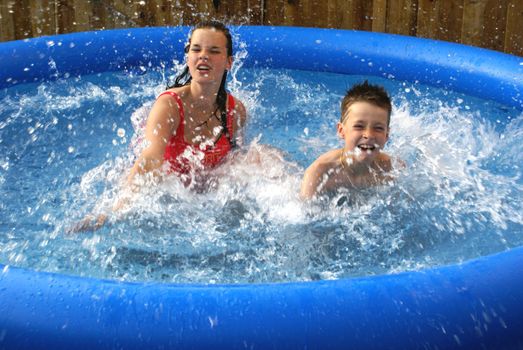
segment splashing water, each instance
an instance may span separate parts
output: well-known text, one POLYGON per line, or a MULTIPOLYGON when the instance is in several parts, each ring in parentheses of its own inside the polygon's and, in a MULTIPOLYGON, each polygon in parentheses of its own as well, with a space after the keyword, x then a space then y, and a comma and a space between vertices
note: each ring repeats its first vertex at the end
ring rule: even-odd
POLYGON ((203 192, 190 190, 171 174, 144 187, 128 209, 110 216, 110 223, 94 233, 67 235, 65 231, 90 211, 110 211, 134 157, 139 130, 133 129, 143 121, 148 105, 163 89, 170 78, 164 70, 145 74, 109 73, 48 83, 20 85, 0 92, 0 259, 1 263, 71 274, 134 281, 229 283, 329 279, 401 271, 458 262, 523 244, 522 183, 521 179, 523 118, 521 112, 464 95, 411 84, 364 77, 294 71, 241 68, 231 72, 231 92, 246 104, 249 114, 245 146, 236 161, 217 168, 203 192), (347 88, 365 78, 385 86, 393 97, 394 109, 387 152, 402 159, 408 166, 398 171, 396 182, 355 193, 341 192, 314 205, 302 203, 297 196, 304 168, 323 152, 341 145, 335 131, 341 98, 347 88))

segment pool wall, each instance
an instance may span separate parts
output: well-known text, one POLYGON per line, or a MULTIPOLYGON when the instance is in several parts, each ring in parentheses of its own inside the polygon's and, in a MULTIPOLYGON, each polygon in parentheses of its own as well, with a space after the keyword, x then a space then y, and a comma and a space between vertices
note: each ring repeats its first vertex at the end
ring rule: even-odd
MULTIPOLYGON (((234 30, 247 46, 248 56, 243 62, 245 67, 257 66, 380 76, 385 78, 412 81, 449 89, 523 109, 523 58, 489 50, 446 42, 387 34, 342 30, 283 27, 266 27, 244 26, 234 30)), ((171 66, 173 60, 182 60, 183 46, 187 40, 189 29, 185 27, 151 28, 86 32, 2 43, 0 53, 2 68, 0 76, 0 89, 16 84, 98 72, 155 67, 162 65, 171 66)))
MULTIPOLYGON (((0 265, 0 349, 190 349, 207 348, 248 349, 301 348, 324 349, 523 349, 523 246, 505 252, 456 265, 399 274, 316 282, 239 285, 191 285, 118 282, 40 272, 0 265)), ((412 81, 455 90, 479 97, 491 99, 523 111, 523 58, 491 51, 442 42, 383 34, 336 30, 277 27, 245 27, 233 29, 247 45, 248 55, 243 66, 261 66, 369 75, 412 81)), ((173 58, 179 61, 189 28, 155 28, 79 33, 0 44, 0 89, 19 84, 112 70, 145 70, 162 65, 171 66, 173 58)))

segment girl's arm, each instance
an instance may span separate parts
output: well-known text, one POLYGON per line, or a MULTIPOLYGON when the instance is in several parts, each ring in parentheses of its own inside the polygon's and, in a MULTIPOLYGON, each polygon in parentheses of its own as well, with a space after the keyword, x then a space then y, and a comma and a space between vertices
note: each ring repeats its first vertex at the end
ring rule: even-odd
POLYGON ((153 172, 161 168, 166 147, 170 139, 176 130, 180 121, 178 108, 174 99, 168 95, 164 95, 159 97, 153 106, 147 119, 145 134, 145 139, 148 144, 136 161, 129 174, 127 182, 131 187, 135 185, 133 181, 137 174, 142 175, 149 172, 153 172))
MULTIPOLYGON (((139 188, 136 182, 136 175, 142 175, 150 172, 155 173, 162 167, 165 150, 167 144, 177 128, 180 121, 178 109, 175 101, 169 95, 165 95, 159 97, 153 106, 147 119, 145 134, 146 142, 149 143, 135 162, 127 178, 126 187, 123 191, 124 195, 116 202, 112 209, 113 212, 119 211, 128 204, 131 200, 132 193, 137 191, 139 188)), ((90 214, 67 231, 74 232, 96 230, 102 227, 105 223, 107 219, 108 215, 103 213, 95 216, 90 214)))

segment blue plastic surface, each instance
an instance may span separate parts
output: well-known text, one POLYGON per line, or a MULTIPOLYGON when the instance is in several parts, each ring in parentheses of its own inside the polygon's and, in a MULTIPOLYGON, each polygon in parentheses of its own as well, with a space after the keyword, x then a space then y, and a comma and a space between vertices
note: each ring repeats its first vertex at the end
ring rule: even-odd
MULTIPOLYGON (((125 283, 44 273, 0 265, 0 349, 190 349, 197 348, 256 349, 523 349, 523 247, 460 264, 416 272, 332 281, 277 284, 233 285, 186 285, 143 283, 125 283)), ((451 89, 494 100, 523 110, 523 58, 490 51, 442 42, 382 34, 335 30, 279 27, 244 27, 234 29, 247 44, 249 54, 244 66, 263 66, 371 75, 413 81, 451 89)), ((72 34, 0 44, 0 89, 16 84, 103 71, 154 67, 180 59, 189 28, 180 27, 124 30, 72 34)))

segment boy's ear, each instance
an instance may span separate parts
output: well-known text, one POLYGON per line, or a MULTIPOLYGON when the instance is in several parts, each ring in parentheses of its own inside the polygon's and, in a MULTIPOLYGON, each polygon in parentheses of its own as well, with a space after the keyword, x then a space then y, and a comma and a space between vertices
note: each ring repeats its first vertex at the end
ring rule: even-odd
POLYGON ((343 124, 340 122, 338 122, 337 125, 337 133, 340 138, 344 138, 344 132, 345 134, 343 124))

